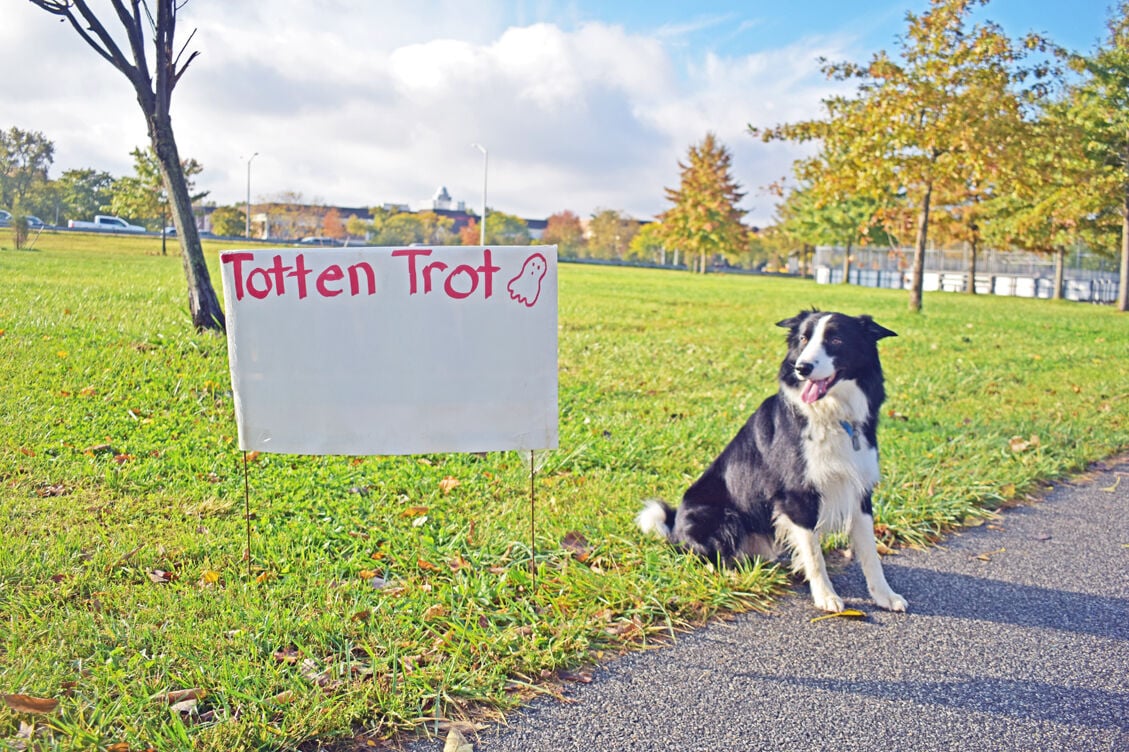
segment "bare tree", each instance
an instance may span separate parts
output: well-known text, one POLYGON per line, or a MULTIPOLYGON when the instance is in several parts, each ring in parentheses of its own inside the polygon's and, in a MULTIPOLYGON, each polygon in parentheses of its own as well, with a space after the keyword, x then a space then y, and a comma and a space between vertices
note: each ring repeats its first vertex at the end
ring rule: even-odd
POLYGON ((130 81, 145 117, 152 148, 157 157, 172 209, 173 219, 181 249, 188 290, 190 312, 196 329, 225 330, 225 319, 210 279, 191 205, 191 200, 175 140, 170 114, 170 103, 173 89, 198 52, 185 53, 193 34, 177 51, 174 47, 177 13, 187 0, 155 0, 156 18, 152 13, 149 0, 110 0, 110 5, 128 40, 128 57, 85 0, 29 0, 35 5, 52 14, 66 19, 83 40, 130 81), (146 29, 151 33, 153 61, 150 70, 146 29))

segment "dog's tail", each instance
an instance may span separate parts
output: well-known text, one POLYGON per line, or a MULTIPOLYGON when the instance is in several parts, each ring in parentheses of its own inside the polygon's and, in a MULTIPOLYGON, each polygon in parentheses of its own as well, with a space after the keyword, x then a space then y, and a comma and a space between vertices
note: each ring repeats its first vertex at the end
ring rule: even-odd
POLYGON ((663 501, 656 499, 646 500, 643 508, 636 517, 636 523, 642 532, 662 537, 669 540, 672 533, 676 517, 676 510, 663 501))

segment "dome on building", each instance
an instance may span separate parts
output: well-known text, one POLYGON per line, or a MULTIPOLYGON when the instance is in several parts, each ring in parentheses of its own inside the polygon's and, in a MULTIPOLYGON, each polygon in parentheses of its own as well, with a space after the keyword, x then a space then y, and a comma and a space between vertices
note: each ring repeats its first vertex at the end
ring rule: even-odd
POLYGON ((432 200, 433 209, 440 210, 448 210, 451 208, 452 200, 450 194, 445 186, 440 186, 437 190, 432 200))

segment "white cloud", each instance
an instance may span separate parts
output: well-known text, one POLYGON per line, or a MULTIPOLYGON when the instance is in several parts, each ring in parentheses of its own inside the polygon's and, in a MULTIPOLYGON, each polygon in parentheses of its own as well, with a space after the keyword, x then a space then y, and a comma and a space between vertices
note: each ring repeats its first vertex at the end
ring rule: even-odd
MULTIPOLYGON (((745 131, 749 123, 768 125, 818 114, 819 99, 832 91, 817 69, 816 57, 844 58, 849 39, 808 39, 782 48, 737 56, 686 53, 676 27, 645 34, 594 21, 569 27, 538 21, 506 27, 500 5, 445 2, 405 6, 333 0, 250 3, 195 0, 182 10, 180 36, 197 27, 191 48, 201 50, 173 97, 173 118, 183 156, 196 158, 206 167, 197 184, 221 204, 241 201, 246 188, 246 157, 255 152, 252 193, 256 196, 291 190, 335 204, 366 206, 387 201, 423 204, 441 183, 473 207, 480 202, 482 156, 469 145, 476 141, 490 148, 490 205, 500 210, 538 218, 566 208, 583 215, 601 208, 621 209, 642 218, 664 210, 663 188, 678 183, 678 160, 710 130, 734 152, 734 171, 756 207, 754 222, 771 216, 771 202, 755 199, 758 188, 784 175, 797 151, 756 143, 745 131)), ((131 171, 130 149, 146 142, 142 117, 126 80, 85 46, 74 33, 29 4, 9 8, 0 31, 0 70, 24 70, 26 75, 0 77, 0 125, 43 131, 56 145, 55 174, 70 167, 94 167, 121 174, 131 171)))

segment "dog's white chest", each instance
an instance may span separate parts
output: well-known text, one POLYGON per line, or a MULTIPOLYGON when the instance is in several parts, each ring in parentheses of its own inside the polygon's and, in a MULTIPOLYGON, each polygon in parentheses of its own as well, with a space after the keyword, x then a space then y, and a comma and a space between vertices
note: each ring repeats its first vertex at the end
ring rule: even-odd
MULTIPOLYGON (((833 401, 829 400, 809 417, 809 428, 803 440, 807 480, 821 493, 821 505, 818 526, 821 532, 839 531, 848 527, 852 516, 860 511, 861 500, 879 481, 879 465, 877 448, 869 444, 861 429, 861 420, 866 413, 857 409, 858 400, 848 393, 847 399, 833 401)), ((843 387, 854 387, 852 383, 843 387)))

